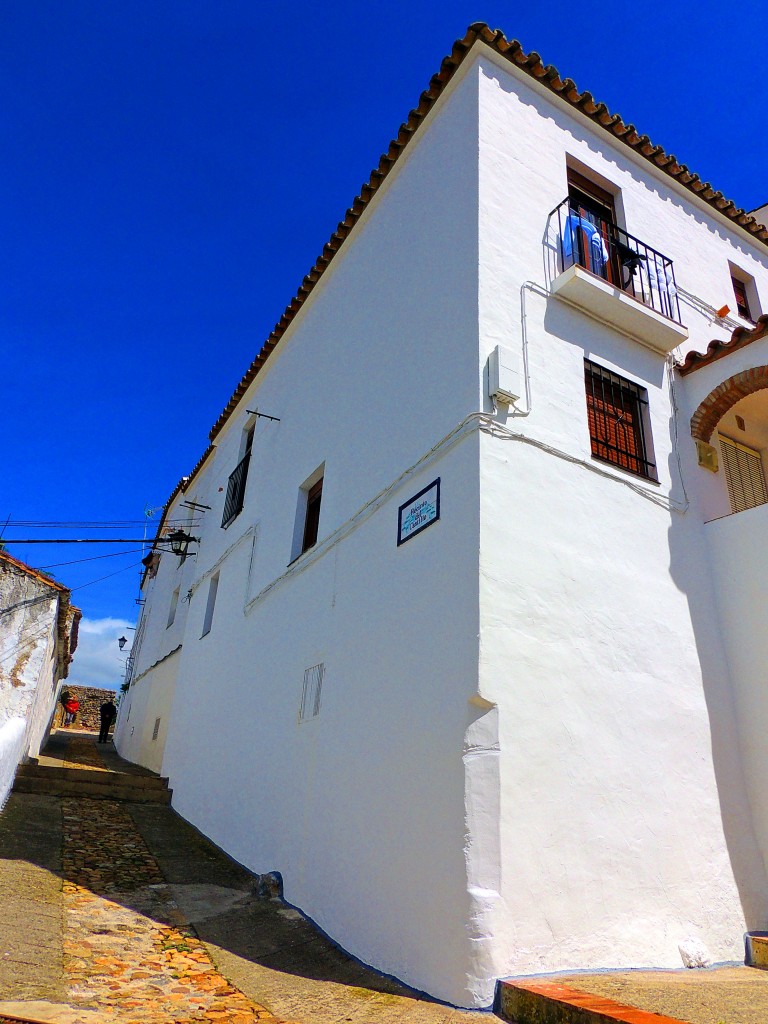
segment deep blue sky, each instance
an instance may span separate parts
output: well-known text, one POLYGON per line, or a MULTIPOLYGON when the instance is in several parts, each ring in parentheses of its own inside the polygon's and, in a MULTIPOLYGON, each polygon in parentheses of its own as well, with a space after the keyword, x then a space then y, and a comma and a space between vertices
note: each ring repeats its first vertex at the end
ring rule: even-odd
MULTIPOLYGON (((720 3, 638 3, 578 9, 571 3, 422 2, 369 5, 341 2, 272 4, 231 0, 3 0, 0 10, 0 119, 4 149, 0 168, 0 334, 4 356, 2 417, 3 459, 0 520, 140 520, 145 506, 160 506, 206 447, 207 432, 254 355, 453 41, 472 20, 485 20, 533 49, 747 209, 768 201, 768 152, 761 52, 767 25, 764 2, 740 5, 737 18, 725 18, 720 3)), ((74 594, 88 617, 135 618, 136 572, 132 570, 74 594)), ((128 555, 53 569, 63 583, 75 588, 137 560, 128 555)), ((13 546, 12 553, 40 566, 106 553, 103 548, 13 546)), ((6 531, 6 537, 42 534, 30 529, 6 531)))

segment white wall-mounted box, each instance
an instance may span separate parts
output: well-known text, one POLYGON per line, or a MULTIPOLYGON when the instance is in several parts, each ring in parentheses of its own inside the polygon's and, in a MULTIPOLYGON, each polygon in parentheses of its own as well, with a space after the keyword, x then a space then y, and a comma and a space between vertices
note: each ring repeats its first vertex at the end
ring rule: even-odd
POLYGON ((513 403, 519 399, 522 393, 522 388, 520 368, 520 359, 516 353, 502 346, 496 346, 489 356, 488 365, 488 388, 489 396, 505 404, 513 403))

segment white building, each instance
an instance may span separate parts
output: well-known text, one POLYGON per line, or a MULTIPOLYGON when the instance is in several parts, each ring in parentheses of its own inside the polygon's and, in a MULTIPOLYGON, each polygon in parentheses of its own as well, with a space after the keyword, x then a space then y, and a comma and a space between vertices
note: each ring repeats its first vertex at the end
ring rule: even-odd
POLYGON ((184 561, 165 553, 146 584, 131 687, 122 706, 116 743, 123 755, 169 775, 176 809, 251 870, 282 872, 286 896, 357 957, 453 1004, 487 1007, 499 976, 581 968, 681 965, 678 942, 696 936, 719 962, 742 959, 744 931, 768 925, 768 802, 764 750, 768 729, 764 462, 768 436, 768 229, 518 44, 477 24, 454 47, 213 426, 208 449, 168 502, 161 532, 183 525, 199 540, 184 561))
POLYGON ((0 549, 0 808, 8 795, 18 762, 37 756, 47 736, 55 708, 59 682, 67 677, 71 660, 76 647, 81 611, 70 604, 70 589, 0 549))

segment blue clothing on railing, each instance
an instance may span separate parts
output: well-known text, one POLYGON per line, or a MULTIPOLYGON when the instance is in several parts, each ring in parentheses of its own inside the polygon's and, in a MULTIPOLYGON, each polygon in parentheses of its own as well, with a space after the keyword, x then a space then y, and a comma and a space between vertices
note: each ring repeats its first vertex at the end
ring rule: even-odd
POLYGON ((650 292, 654 290, 658 293, 658 303, 652 300, 650 304, 669 317, 675 319, 675 301, 677 294, 671 262, 666 261, 657 254, 648 258, 640 270, 645 272, 650 292))
POLYGON ((571 258, 575 249, 578 253, 580 249, 576 232, 583 231, 588 239, 589 255, 593 269, 600 271, 604 268, 608 261, 609 255, 602 235, 598 227, 575 211, 571 211, 567 216, 562 239, 563 258, 571 258))

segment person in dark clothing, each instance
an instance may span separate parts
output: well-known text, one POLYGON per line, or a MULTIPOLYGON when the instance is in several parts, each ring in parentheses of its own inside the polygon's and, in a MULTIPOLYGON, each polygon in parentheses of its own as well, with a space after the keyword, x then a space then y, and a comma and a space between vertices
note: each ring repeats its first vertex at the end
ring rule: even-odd
POLYGON ((111 699, 100 705, 100 714, 101 724, 98 742, 103 743, 108 742, 109 734, 109 730, 117 714, 117 708, 111 699))

